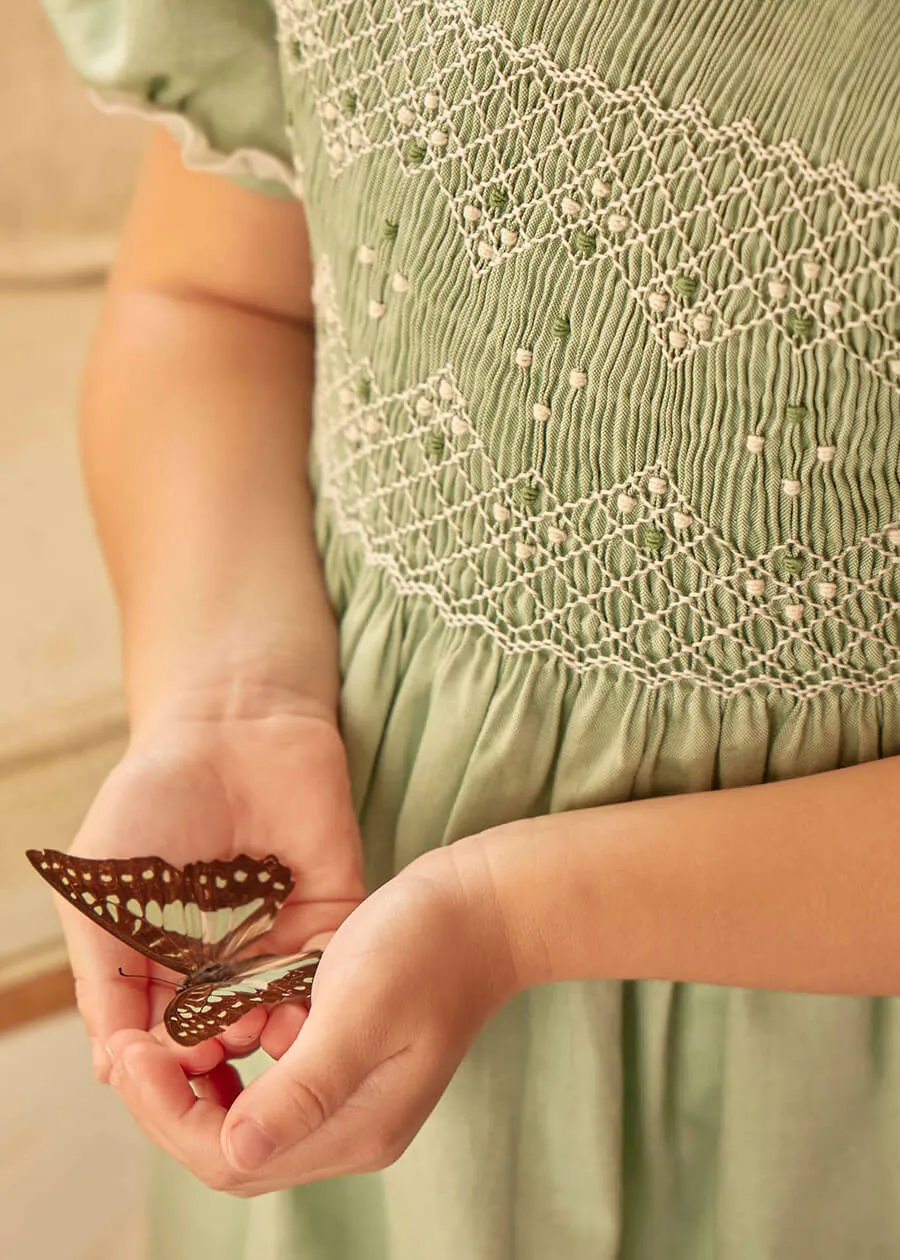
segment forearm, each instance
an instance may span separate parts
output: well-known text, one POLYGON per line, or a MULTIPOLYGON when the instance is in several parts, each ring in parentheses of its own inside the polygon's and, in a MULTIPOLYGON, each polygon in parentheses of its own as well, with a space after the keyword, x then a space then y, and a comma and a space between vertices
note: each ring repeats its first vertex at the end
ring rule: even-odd
POLYGON ((894 758, 781 783, 617 804, 517 822, 460 842, 457 860, 465 883, 482 886, 485 900, 502 916, 520 985, 575 978, 662 979, 803 992, 900 996, 900 759, 894 758))
POLYGON ((283 682, 333 711, 337 693, 336 636, 312 534, 311 499, 305 471, 312 375, 310 330, 224 304, 145 291, 124 291, 110 297, 87 373, 82 422, 83 462, 96 521, 121 608, 126 677, 131 711, 138 718, 169 694, 179 694, 213 672, 266 670, 274 683, 283 682))
POLYGON ((86 371, 81 423, 84 470, 98 528, 121 609, 127 693, 133 724, 175 705, 198 712, 206 702, 239 711, 244 703, 266 706, 265 696, 286 697, 335 718, 338 690, 337 636, 313 536, 311 496, 306 474, 313 376, 313 318, 309 245, 300 204, 255 195, 219 177, 187 172, 173 138, 161 130, 151 141, 128 218, 86 371))

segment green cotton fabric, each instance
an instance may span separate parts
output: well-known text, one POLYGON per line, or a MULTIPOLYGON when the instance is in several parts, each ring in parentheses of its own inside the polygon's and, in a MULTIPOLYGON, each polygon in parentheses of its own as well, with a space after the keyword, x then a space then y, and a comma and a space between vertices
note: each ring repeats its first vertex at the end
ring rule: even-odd
MULTIPOLYGON (((565 0, 283 0, 178 4, 47 1, 78 68, 93 85, 125 92, 152 109, 147 84, 168 75, 173 102, 221 153, 240 146, 293 161, 310 228, 318 325, 313 471, 318 542, 340 627, 343 729, 372 888, 425 850, 508 820, 655 795, 711 790, 810 774, 900 753, 900 409, 900 5, 858 0, 657 0, 605 5, 565 0)), ((405 1154, 384 1172, 323 1182, 244 1204, 208 1192, 170 1162, 158 1166, 152 1256, 180 1260, 204 1251, 228 1260, 881 1260, 900 1255, 900 1009, 896 1000, 802 995, 628 979, 542 986, 519 995, 483 1028, 444 1096, 405 1154)))

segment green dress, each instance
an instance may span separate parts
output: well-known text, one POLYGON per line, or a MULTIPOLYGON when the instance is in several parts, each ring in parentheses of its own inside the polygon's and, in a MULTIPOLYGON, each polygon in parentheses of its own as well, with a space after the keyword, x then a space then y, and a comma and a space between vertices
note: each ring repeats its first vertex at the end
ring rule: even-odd
MULTIPOLYGON (((786 779, 900 753, 900 4, 895 0, 283 0, 45 0, 77 69, 112 105, 149 111, 181 133, 188 161, 305 202, 314 258, 318 328, 313 469, 319 541, 340 626, 343 726, 372 887, 425 850, 506 820, 635 798, 786 779)), ((242 1203, 207 1191, 171 1164, 160 1173, 153 1260, 645 1260, 892 1260, 900 1254, 900 1007, 896 1000, 794 995, 681 983, 591 981, 525 991, 485 1026, 423 1130, 393 1167, 242 1203)))

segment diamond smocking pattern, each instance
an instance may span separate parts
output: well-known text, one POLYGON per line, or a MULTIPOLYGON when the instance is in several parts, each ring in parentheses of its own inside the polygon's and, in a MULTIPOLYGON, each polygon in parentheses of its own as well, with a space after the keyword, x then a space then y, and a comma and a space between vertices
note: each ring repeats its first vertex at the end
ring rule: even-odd
POLYGON ((831 343, 883 381, 900 386, 900 277, 900 189, 892 185, 864 191, 840 162, 816 169, 794 141, 767 146, 747 119, 716 127, 697 101, 675 109, 664 109, 646 82, 621 90, 608 87, 590 67, 561 68, 539 43, 519 49, 497 25, 479 26, 462 0, 276 0, 286 67, 311 85, 331 174, 337 176, 366 154, 390 150, 411 179, 429 172, 441 185, 471 266, 480 273, 551 240, 561 242, 575 268, 612 264, 671 363, 765 323, 777 329, 797 348, 831 343))
POLYGON ((895 683, 900 672, 900 527, 879 530, 828 559, 795 542, 780 543, 752 559, 740 554, 684 499, 666 468, 653 464, 620 483, 568 502, 557 498, 546 480, 530 471, 503 477, 476 431, 451 367, 440 368, 424 380, 390 395, 379 392, 369 360, 352 357, 342 325, 334 277, 327 258, 321 257, 316 272, 318 411, 313 445, 320 493, 333 512, 340 532, 357 537, 367 564, 385 570, 399 593, 423 596, 450 625, 478 625, 509 653, 551 652, 579 673, 612 662, 653 688, 682 678, 727 695, 762 684, 801 697, 839 685, 874 694, 895 683))

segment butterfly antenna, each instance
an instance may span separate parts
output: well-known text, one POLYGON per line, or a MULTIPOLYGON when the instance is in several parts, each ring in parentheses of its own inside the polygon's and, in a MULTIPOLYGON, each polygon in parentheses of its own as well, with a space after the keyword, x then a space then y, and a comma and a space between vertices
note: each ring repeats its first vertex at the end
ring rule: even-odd
POLYGON ((120 966, 117 973, 124 978, 132 978, 144 980, 150 980, 151 983, 163 984, 168 985, 177 989, 180 987, 177 983, 160 978, 154 977, 149 977, 145 975, 129 973, 125 973, 120 966))

